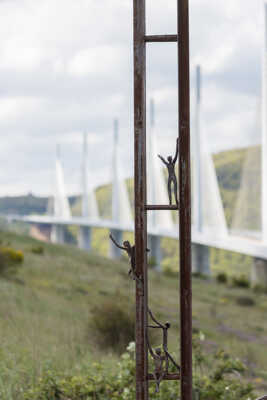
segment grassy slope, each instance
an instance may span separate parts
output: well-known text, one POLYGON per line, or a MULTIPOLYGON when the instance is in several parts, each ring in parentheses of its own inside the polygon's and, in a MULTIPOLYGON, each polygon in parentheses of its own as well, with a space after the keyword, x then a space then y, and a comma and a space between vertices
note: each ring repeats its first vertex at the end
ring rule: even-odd
MULTIPOLYGON (((9 243, 14 248, 24 250, 25 261, 17 276, 10 280, 0 278, 0 326, 1 336, 0 359, 0 399, 20 399, 19 391, 27 384, 34 382, 43 369, 49 367, 67 371, 79 366, 85 361, 105 358, 105 363, 110 366, 115 355, 97 348, 90 324, 90 311, 96 305, 104 301, 112 295, 120 293, 129 297, 129 302, 134 302, 134 286, 127 276, 128 265, 124 262, 116 263, 92 253, 88 254, 72 247, 44 244, 45 251, 43 255, 32 254, 31 249, 38 242, 27 237, 1 232, 0 237, 3 243, 9 243)), ((255 380, 260 387, 260 381, 267 378, 267 355, 263 348, 266 344, 267 319, 267 296, 255 294, 249 290, 235 289, 194 278, 193 287, 193 309, 194 327, 205 332, 207 350, 211 351, 219 345, 245 361, 250 368, 248 379, 255 380), (236 304, 236 299, 241 296, 249 296, 255 300, 256 305, 252 307, 242 307, 236 304)), ((178 306, 178 279, 174 277, 161 276, 151 271, 149 275, 150 297, 150 306, 161 320, 169 320, 172 324, 172 333, 170 339, 170 347, 174 352, 178 347, 178 327, 179 323, 178 306)))

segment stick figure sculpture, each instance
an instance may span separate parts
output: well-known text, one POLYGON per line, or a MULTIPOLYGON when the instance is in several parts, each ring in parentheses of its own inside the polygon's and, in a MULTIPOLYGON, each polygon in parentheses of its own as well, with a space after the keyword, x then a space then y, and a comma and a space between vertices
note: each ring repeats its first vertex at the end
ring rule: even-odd
POLYGON ((149 351, 154 362, 154 367, 153 376, 156 383, 156 393, 158 393, 160 384, 164 377, 166 373, 164 367, 163 366, 165 361, 165 365, 166 363, 166 355, 162 353, 161 348, 156 348, 154 352, 152 348, 150 345, 149 340, 147 340, 148 346, 149 351))
MULTIPOLYGON (((116 246, 122 250, 126 251, 129 258, 131 267, 128 273, 128 275, 132 276, 133 280, 138 280, 140 283, 140 279, 137 275, 136 272, 135 253, 135 245, 131 246, 130 242, 128 241, 124 241, 122 246, 118 244, 111 234, 109 236, 110 238, 116 246)), ((151 250, 147 249, 145 250, 148 252, 151 250)))
POLYGON ((163 348, 165 355, 166 358, 165 373, 168 374, 169 363, 169 359, 171 361, 176 368, 180 371, 180 368, 174 360, 168 351, 168 330, 171 326, 169 322, 166 322, 164 325, 162 324, 158 321, 156 319, 153 315, 150 309, 148 307, 148 312, 152 321, 157 325, 148 325, 149 328, 160 329, 162 329, 163 337, 163 348))
POLYGON ((168 170, 168 188, 169 204, 172 205, 172 194, 171 187, 173 182, 174 192, 174 194, 177 207, 178 206, 177 177, 176 179, 175 168, 175 164, 177 160, 178 156, 179 148, 179 138, 177 138, 176 143, 176 152, 174 157, 172 160, 172 156, 168 156, 166 161, 162 156, 158 154, 158 156, 161 160, 166 166, 168 170))

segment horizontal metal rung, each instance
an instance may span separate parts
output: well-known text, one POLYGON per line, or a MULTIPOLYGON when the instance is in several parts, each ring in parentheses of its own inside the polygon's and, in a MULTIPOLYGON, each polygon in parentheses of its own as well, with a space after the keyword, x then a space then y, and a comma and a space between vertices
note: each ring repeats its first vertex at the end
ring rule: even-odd
MULTIPOLYGON (((180 380, 180 374, 168 374, 164 376, 163 380, 180 380)), ((154 374, 148 374, 148 380, 155 380, 155 379, 153 375, 154 374)))
POLYGON ((147 210, 179 210, 179 207, 176 205, 146 205, 145 208, 147 210))
POLYGON ((177 42, 178 40, 178 35, 174 35, 170 34, 171 35, 149 35, 145 36, 145 42, 177 42))

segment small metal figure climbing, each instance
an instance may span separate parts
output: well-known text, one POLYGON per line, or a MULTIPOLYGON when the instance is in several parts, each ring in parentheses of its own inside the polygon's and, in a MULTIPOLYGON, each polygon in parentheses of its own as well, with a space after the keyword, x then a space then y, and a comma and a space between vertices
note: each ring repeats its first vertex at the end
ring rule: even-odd
MULTIPOLYGON (((132 278, 134 280, 141 282, 140 278, 137 276, 136 272, 135 253, 135 245, 131 246, 130 242, 128 241, 124 241, 122 246, 118 244, 111 234, 109 236, 110 238, 116 246, 122 250, 126 251, 129 258, 131 267, 128 273, 132 278)), ((145 250, 148 252, 151 250, 147 249, 145 250)))
POLYGON ((177 369, 180 373, 180 368, 176 362, 174 360, 168 351, 168 330, 171 326, 172 325, 168 322, 167 321, 164 325, 157 321, 156 319, 149 308, 148 307, 148 312, 152 321, 157 325, 148 325, 149 328, 160 329, 162 329, 163 337, 163 348, 166 358, 166 363, 165 367, 166 367, 165 373, 168 374, 169 363, 169 359, 177 369))
POLYGON ((151 357, 153 358, 154 362, 154 370, 152 374, 156 383, 156 394, 157 392, 158 394, 161 381, 164 379, 166 372, 166 367, 164 369, 164 362, 166 366, 166 363, 167 359, 166 358, 166 354, 162 352, 161 348, 156 348, 154 352, 147 338, 147 341, 148 347, 151 357))
POLYGON ((162 156, 158 154, 158 156, 161 160, 166 166, 168 170, 168 188, 169 204, 172 205, 172 192, 171 187, 173 182, 175 200, 176 202, 177 207, 178 205, 178 195, 177 180, 175 172, 175 164, 177 160, 179 151, 179 138, 177 138, 176 143, 176 152, 174 158, 171 157, 173 156, 168 156, 166 161, 162 156))

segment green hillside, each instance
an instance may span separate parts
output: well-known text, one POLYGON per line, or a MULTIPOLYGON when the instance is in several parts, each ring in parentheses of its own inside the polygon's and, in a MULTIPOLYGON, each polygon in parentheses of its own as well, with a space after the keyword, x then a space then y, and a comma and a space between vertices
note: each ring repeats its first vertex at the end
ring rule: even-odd
POLYGON ((229 227, 238 230, 261 230, 260 216, 261 180, 261 150, 260 145, 248 148, 222 152, 214 156, 214 163, 217 175, 227 221, 229 227))
MULTIPOLYGON (((38 242, 28 237, 12 233, 0 232, 0 243, 23 251, 25 259, 17 274, 4 277, 0 275, 0 325, 1 337, 0 360, 0 398, 4 400, 22 399, 22 393, 25 387, 35 385, 38 381, 38 377, 48 370, 74 373, 97 360, 111 370, 119 356, 112 349, 99 346, 98 336, 94 330, 95 324, 93 317, 95 308, 101 311, 107 303, 113 307, 122 302, 127 309, 132 309, 134 300, 134 285, 127 275, 128 263, 112 261, 93 253, 89 254, 71 246, 57 246, 38 242), (43 245, 44 254, 36 254, 35 249, 43 245)), ((249 367, 245 378, 256 385, 259 390, 265 389, 267 374, 267 353, 262 349, 266 344, 267 320, 267 295, 253 292, 249 289, 239 289, 209 281, 193 278, 193 320, 195 332, 202 331, 205 336, 204 346, 208 354, 221 348, 240 358, 249 367)), ((169 276, 159 274, 151 270, 149 274, 150 306, 159 319, 171 321, 170 350, 178 353, 178 338, 179 316, 177 302, 179 298, 179 283, 176 274, 169 276)))

